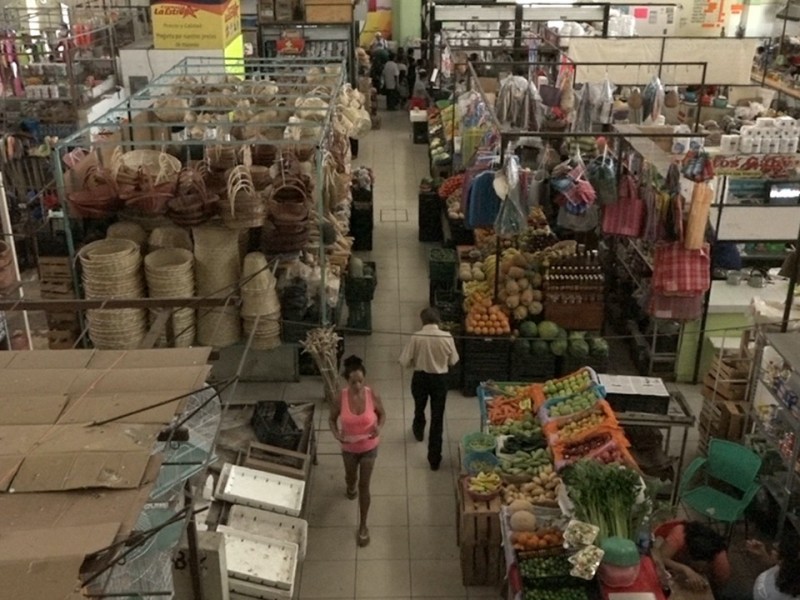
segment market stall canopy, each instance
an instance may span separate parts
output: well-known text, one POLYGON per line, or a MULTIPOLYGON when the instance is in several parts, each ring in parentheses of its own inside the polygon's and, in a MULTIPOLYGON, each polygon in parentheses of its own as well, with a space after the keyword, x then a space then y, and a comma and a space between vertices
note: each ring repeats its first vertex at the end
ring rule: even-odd
POLYGON ((6 584, 0 598, 79 598, 80 572, 86 557, 128 536, 159 475, 161 456, 153 451, 160 431, 183 409, 188 395, 204 386, 210 369, 207 364, 210 348, 119 351, 94 351, 90 350, 10 352, 0 355, 0 452, 0 577, 6 584), (161 403, 165 404, 152 409, 146 407, 161 403))

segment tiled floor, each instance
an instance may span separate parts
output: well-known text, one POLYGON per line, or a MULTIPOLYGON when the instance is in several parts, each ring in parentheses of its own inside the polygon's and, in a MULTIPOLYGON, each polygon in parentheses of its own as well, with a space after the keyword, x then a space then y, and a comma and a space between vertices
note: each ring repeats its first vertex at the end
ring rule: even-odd
MULTIPOLYGON (((374 249, 363 257, 377 262, 379 282, 372 308, 372 324, 376 334, 346 339, 346 354, 355 353, 365 359, 369 383, 381 394, 388 414, 372 484, 372 505, 369 517, 371 544, 363 549, 356 546, 357 502, 346 499, 339 445, 329 433, 325 408, 320 411, 319 463, 314 469, 310 487, 308 555, 302 568, 299 596, 303 600, 315 598, 349 599, 394 598, 499 598, 496 588, 463 587, 455 529, 454 487, 456 476, 458 442, 465 433, 480 427, 476 400, 452 391, 449 395, 446 411, 444 456, 441 471, 430 472, 426 459, 426 444, 416 442, 409 432, 414 409, 409 390, 410 378, 396 363, 405 338, 399 332, 412 332, 419 328, 418 312, 428 303, 427 246, 417 241, 417 184, 428 172, 426 146, 412 144, 406 113, 383 113, 383 128, 363 139, 357 163, 371 166, 376 176, 374 249)), ((275 384, 274 392, 286 399, 319 399, 322 395, 320 382, 312 379, 296 384, 275 384)))

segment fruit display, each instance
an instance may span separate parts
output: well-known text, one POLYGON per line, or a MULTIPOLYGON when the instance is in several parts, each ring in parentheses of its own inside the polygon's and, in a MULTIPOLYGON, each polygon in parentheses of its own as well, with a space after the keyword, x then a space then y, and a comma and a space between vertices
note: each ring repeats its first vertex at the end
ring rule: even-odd
POLYGON ((521 552, 550 551, 561 549, 563 542, 563 534, 561 530, 555 527, 550 527, 531 532, 512 532, 511 539, 514 549, 521 552))
POLYGON ((511 333, 510 324, 507 316, 499 306, 492 304, 491 299, 487 298, 472 305, 467 315, 466 322, 466 332, 470 334, 486 336, 505 335, 511 333))
POLYGON ((464 181, 465 173, 460 173, 447 178, 443 181, 438 188, 437 193, 441 199, 445 200, 455 193, 461 191, 464 181))
POLYGON ((548 402, 546 406, 547 415, 552 418, 564 417, 585 411, 594 407, 603 397, 598 386, 594 386, 561 399, 556 398, 548 402))
POLYGON ((500 459, 498 467, 501 474, 512 476, 537 476, 544 472, 548 467, 553 468, 548 451, 543 448, 532 452, 518 451, 507 458, 504 457, 500 459))
POLYGON ((462 202, 462 191, 459 189, 446 198, 446 209, 448 218, 452 220, 464 219, 465 215, 463 211, 462 202))
POLYGON ((567 342, 568 342, 567 354, 579 360, 592 358, 598 360, 607 359, 609 355, 609 346, 606 340, 596 335, 580 331, 573 331, 568 334, 567 342))
POLYGON ((481 471, 476 476, 470 477, 467 481, 467 489, 470 494, 474 496, 488 496, 497 493, 502 483, 500 476, 494 472, 481 471))
POLYGON ((567 557, 562 555, 553 556, 533 557, 522 559, 519 563, 520 573, 524 580, 532 580, 568 576, 572 568, 572 566, 567 557))
MULTIPOLYGON (((544 383, 543 388, 545 399, 549 399, 568 396, 581 392, 595 384, 592 374, 589 370, 582 369, 559 379, 548 380, 544 383)), ((541 330, 541 324, 539 329, 541 330)))
POLYGON ((499 450, 500 453, 510 455, 520 451, 527 452, 532 452, 536 450, 547 448, 547 442, 540 430, 537 434, 519 434, 507 437, 503 442, 502 446, 499 450))
POLYGON ((519 421, 511 420, 501 424, 490 424, 488 428, 489 432, 495 435, 501 435, 527 437, 541 436, 542 432, 541 426, 538 421, 532 420, 519 421))
POLYGON ((596 413, 567 423, 558 430, 558 439, 565 442, 581 436, 607 423, 608 421, 605 415, 601 413, 596 413))
POLYGON ((561 455, 564 460, 574 461, 587 456, 611 442, 612 436, 607 433, 603 433, 589 437, 577 442, 564 443, 561 447, 561 455))

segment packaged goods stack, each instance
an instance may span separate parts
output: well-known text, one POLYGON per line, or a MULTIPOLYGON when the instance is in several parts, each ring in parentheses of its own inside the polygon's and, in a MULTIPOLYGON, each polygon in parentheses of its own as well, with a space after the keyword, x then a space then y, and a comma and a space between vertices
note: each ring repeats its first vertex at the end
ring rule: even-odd
POLYGON ((357 257, 351 257, 348 276, 345 281, 345 294, 348 310, 347 330, 349 334, 362 335, 370 335, 372 331, 371 304, 377 284, 377 270, 375 262, 363 261, 357 257))
MULTIPOLYGON (((41 295, 43 299, 65 300, 75 298, 72 270, 69 257, 51 256, 40 256, 38 260, 41 295)), ((49 349, 69 349, 73 348, 80 334, 80 324, 78 312, 61 311, 47 313, 49 349)))
POLYGON ((372 241, 374 214, 373 195, 374 176, 370 168, 362 167, 354 171, 352 178, 352 194, 353 200, 350 218, 350 234, 355 238, 352 249, 356 251, 372 251, 372 241))

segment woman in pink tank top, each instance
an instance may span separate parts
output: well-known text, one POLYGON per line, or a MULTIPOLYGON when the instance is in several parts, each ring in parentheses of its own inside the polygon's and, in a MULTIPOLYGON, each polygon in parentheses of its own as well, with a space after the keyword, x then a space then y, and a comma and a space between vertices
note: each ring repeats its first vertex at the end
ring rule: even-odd
POLYGON ((365 385, 365 368, 360 358, 353 356, 345 360, 344 376, 348 385, 343 389, 337 402, 333 403, 330 410, 329 422, 332 433, 341 444, 345 470, 346 494, 349 499, 359 498, 360 522, 358 533, 358 544, 365 547, 369 542, 367 519, 371 499, 369 487, 380 439, 379 432, 385 422, 386 417, 380 397, 369 387, 365 385))

